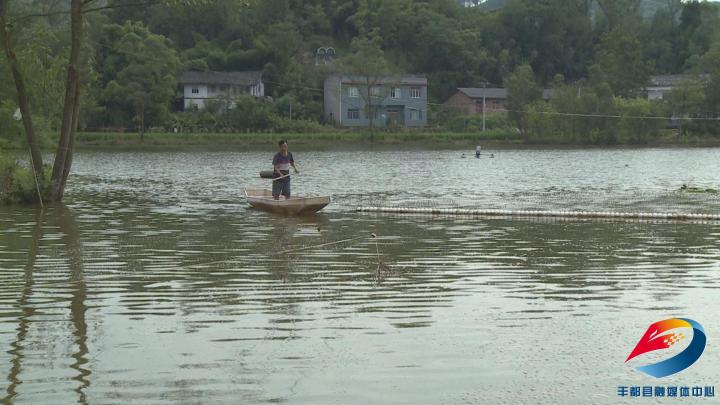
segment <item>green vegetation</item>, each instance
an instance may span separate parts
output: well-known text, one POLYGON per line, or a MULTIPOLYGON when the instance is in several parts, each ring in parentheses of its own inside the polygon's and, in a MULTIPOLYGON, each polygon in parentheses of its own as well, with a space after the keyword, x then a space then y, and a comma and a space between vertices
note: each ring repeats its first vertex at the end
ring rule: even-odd
POLYGON ((717 194, 719 190, 712 188, 705 188, 694 186, 690 186, 686 184, 683 184, 680 189, 680 191, 684 192, 693 193, 702 193, 717 194))
MULTIPOLYGON (((720 103, 720 5, 708 2, 670 0, 662 3, 633 0, 563 0, 548 2, 509 0, 492 7, 461 8, 455 0, 397 1, 359 0, 310 0, 299 2, 268 0, 249 3, 243 0, 148 2, 148 6, 118 7, 131 0, 111 0, 107 9, 85 15, 86 30, 80 60, 84 76, 79 123, 81 130, 122 128, 142 133, 145 128, 172 128, 187 122, 191 130, 228 131, 315 131, 322 122, 322 81, 329 72, 343 70, 368 75, 396 72, 428 74, 431 105, 441 104, 458 87, 478 86, 483 82, 510 89, 509 109, 513 128, 533 132, 524 110, 534 111, 539 89, 590 85, 607 106, 614 97, 631 98, 641 96, 650 74, 705 73, 708 78, 677 89, 681 94, 660 105, 664 114, 690 118, 717 116, 720 103), (267 93, 274 101, 241 100, 250 114, 232 114, 210 107, 212 115, 169 113, 179 105, 176 78, 183 69, 236 70, 263 70, 267 93), (328 66, 315 66, 314 51, 321 46, 334 46, 339 60, 328 66), (293 118, 301 123, 290 123, 290 104, 293 118)), ((14 28, 16 52, 25 74, 36 126, 41 133, 59 132, 68 52, 68 14, 57 14, 29 19, 14 28)), ((7 1, 10 19, 27 14, 52 14, 54 5, 35 0, 7 1)), ((16 109, 12 79, 0 82, 0 122, 5 123, 16 109)), ((684 135, 718 134, 720 125, 713 121, 687 120, 682 127, 684 135)), ((556 102, 551 112, 603 115, 602 105, 591 105, 585 99, 578 102, 583 108, 561 109, 556 102)), ((585 118, 584 130, 606 132, 608 127, 595 127, 593 118, 585 118)), ((10 79, 7 61, 0 58, 0 77, 10 79)), ((19 136, 21 131, 1 131, 0 138, 19 136)), ((618 132, 598 136, 610 139, 627 138, 618 132)), ((532 139, 544 138, 540 133, 526 133, 532 139)), ((553 126, 566 126, 565 117, 553 126)), ((434 127, 445 123, 430 119, 434 127)))
MULTIPOLYGON (((349 72, 365 76, 369 86, 378 75, 405 73, 428 75, 430 136, 453 131, 470 132, 477 127, 477 117, 463 117, 441 105, 458 87, 501 86, 509 89, 508 114, 488 126, 496 134, 509 134, 527 143, 612 144, 624 143, 645 144, 667 138, 665 117, 675 117, 676 141, 682 143, 701 138, 718 140, 720 131, 720 4, 706 1, 594 0, 511 0, 494 2, 492 7, 462 8, 457 0, 310 0, 300 1, 278 0, 71 0, 67 2, 36 0, 0 0, 0 42, 5 57, 0 58, 0 147, 29 149, 35 169, 44 177, 42 149, 50 146, 56 151, 48 198, 60 201, 71 167, 76 131, 133 131, 142 139, 145 132, 168 131, 222 133, 269 132, 329 134, 338 130, 323 125, 323 79, 330 73, 349 72), (268 99, 239 98, 233 111, 217 103, 200 112, 181 112, 182 102, 177 82, 180 72, 187 69, 225 71, 262 70, 268 99), (648 102, 643 92, 653 74, 686 74, 686 79, 665 100, 648 102), (337 53, 335 63, 317 66, 314 51, 331 45, 337 53), (542 88, 554 89, 557 96, 548 103, 540 97, 542 88)), ((402 139, 420 135, 408 132, 392 136, 380 130, 377 137, 402 139)))
MULTIPOLYGON (((8 155, 0 152, 0 204, 37 203, 38 201, 37 185, 33 176, 32 168, 28 165, 24 165, 8 155)), ((46 168, 48 177, 50 168, 46 168)), ((41 189, 46 188, 41 185, 41 189)))
POLYGON ((206 132, 198 133, 183 133, 149 132, 142 143, 136 133, 79 133, 77 139, 77 146, 82 148, 125 147, 130 149, 151 147, 174 148, 181 148, 198 146, 212 148, 230 146, 271 148, 281 136, 290 140, 293 145, 330 146, 334 145, 343 146, 373 142, 379 144, 408 144, 445 146, 472 145, 478 142, 520 143, 522 140, 517 132, 501 130, 491 130, 484 132, 437 132, 410 130, 402 131, 374 131, 371 135, 370 131, 332 131, 306 133, 285 133, 281 135, 269 132, 225 133, 206 132))

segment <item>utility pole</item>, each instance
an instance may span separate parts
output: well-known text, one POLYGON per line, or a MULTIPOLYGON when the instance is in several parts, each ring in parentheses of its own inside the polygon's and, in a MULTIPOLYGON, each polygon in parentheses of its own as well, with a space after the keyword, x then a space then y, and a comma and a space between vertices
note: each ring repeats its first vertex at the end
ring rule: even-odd
POLYGON ((482 132, 485 132, 486 128, 485 120, 486 118, 486 87, 487 83, 483 81, 483 88, 482 109, 482 132))
POLYGON ((289 120, 292 121, 292 101, 290 101, 289 110, 289 120))

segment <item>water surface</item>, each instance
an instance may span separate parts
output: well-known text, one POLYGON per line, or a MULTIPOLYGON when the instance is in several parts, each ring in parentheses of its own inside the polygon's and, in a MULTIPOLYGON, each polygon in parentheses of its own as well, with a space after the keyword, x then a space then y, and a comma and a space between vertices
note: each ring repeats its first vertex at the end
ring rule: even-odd
POLYGON ((682 183, 718 188, 720 149, 640 149, 636 150, 497 150, 494 159, 461 158, 461 151, 332 151, 295 153, 302 174, 293 179, 294 193, 333 195, 333 203, 320 215, 302 218, 275 216, 246 208, 241 187, 268 186, 256 173, 268 166, 272 153, 247 152, 141 153, 78 152, 65 205, 44 209, 0 207, 0 340, 6 399, 19 403, 209 403, 515 403, 521 400, 536 403, 617 403, 616 386, 658 384, 623 362, 650 323, 678 315, 702 322, 710 339, 704 356, 688 370, 662 380, 667 385, 716 385, 720 378, 718 344, 720 256, 720 223, 695 222, 477 218, 355 214, 356 205, 402 205, 495 208, 602 209, 719 212, 717 195, 679 193, 682 183))

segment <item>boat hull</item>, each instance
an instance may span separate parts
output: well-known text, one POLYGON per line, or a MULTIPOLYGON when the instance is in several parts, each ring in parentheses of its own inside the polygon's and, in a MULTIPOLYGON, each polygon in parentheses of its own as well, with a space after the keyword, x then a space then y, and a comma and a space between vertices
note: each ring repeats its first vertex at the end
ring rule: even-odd
POLYGON ((314 213, 322 209, 330 203, 330 197, 292 197, 289 199, 283 199, 275 200, 272 196, 271 191, 266 189, 244 189, 247 202, 254 208, 275 213, 289 215, 297 215, 314 213))

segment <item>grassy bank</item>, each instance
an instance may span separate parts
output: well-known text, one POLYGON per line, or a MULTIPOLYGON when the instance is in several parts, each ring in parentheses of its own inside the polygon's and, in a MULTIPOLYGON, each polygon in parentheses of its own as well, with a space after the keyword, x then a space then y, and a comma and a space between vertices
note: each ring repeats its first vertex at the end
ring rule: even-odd
POLYGON ((76 144, 77 148, 96 149, 136 149, 140 148, 161 149, 178 149, 198 147, 209 148, 262 148, 273 147, 279 139, 289 139, 294 147, 315 147, 392 146, 407 146, 441 148, 473 147, 477 144, 490 147, 573 146, 577 147, 610 146, 720 146, 720 138, 693 136, 678 137, 674 131, 664 131, 661 136, 652 138, 641 144, 621 142, 613 145, 594 144, 591 140, 576 139, 572 140, 560 137, 524 137, 515 131, 503 130, 494 130, 483 132, 455 132, 429 131, 377 132, 371 136, 369 132, 355 131, 346 131, 303 133, 147 133, 142 141, 137 133, 104 133, 84 132, 77 135, 76 144))
POLYGON ((494 131, 467 133, 439 132, 377 132, 372 135, 368 132, 352 131, 338 131, 336 132, 295 133, 146 133, 143 140, 136 133, 98 133, 86 132, 77 134, 76 143, 77 148, 134 148, 138 147, 161 148, 177 148, 201 146, 222 148, 227 147, 254 147, 265 148, 269 146, 273 147, 279 139, 289 139, 294 146, 307 146, 320 147, 325 146, 372 145, 424 145, 436 147, 452 147, 471 144, 493 142, 512 144, 522 143, 522 138, 517 134, 506 131, 494 131))
MULTIPOLYGON (((308 133, 281 133, 259 132, 229 133, 146 133, 143 141, 137 133, 103 132, 79 132, 76 138, 76 149, 129 150, 173 150, 196 149, 214 150, 261 149, 274 148, 278 139, 288 139, 295 148, 329 149, 342 148, 388 147, 447 149, 472 148, 478 144, 488 148, 580 147, 611 147, 616 146, 649 147, 668 146, 713 147, 720 146, 720 138, 705 136, 690 136, 678 137, 674 131, 664 131, 660 136, 649 139, 643 144, 624 142, 608 145, 594 143, 589 139, 569 139, 561 137, 546 136, 542 137, 532 136, 526 138, 513 130, 494 130, 483 132, 417 131, 377 132, 372 136, 366 131, 345 131, 339 130, 308 133)), ((56 147, 51 134, 44 137, 43 149, 51 153, 56 147)), ((27 150, 21 146, 22 142, 18 141, 14 144, 8 143, 0 146, 0 150, 27 150)))

